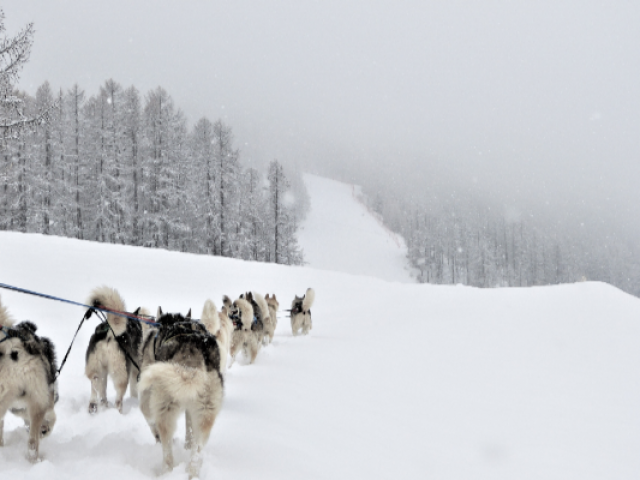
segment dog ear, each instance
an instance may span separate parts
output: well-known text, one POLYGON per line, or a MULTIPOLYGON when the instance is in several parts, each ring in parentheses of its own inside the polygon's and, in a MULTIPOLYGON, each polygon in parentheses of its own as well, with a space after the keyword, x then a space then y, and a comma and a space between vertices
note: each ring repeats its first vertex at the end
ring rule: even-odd
POLYGON ((272 300, 276 301, 276 295, 275 292, 271 298, 272 300))
POLYGON ((252 302, 253 300, 253 296, 251 292, 248 292, 246 296, 247 301, 252 302))
POLYGON ((186 319, 190 320, 191 318, 191 310, 190 308, 186 316, 186 319))
POLYGON ((224 305, 221 310, 221 313, 226 316, 228 316, 227 306, 225 305, 224 305))
POLYGON ((266 294, 265 297, 266 300, 269 300, 270 299, 270 295, 268 294, 266 294))
POLYGON ((138 307, 133 313, 133 315, 137 315, 136 316, 139 314, 141 307, 138 307))
POLYGON ((163 313, 161 307, 159 306, 157 311, 157 315, 156 317, 158 320, 161 316, 162 318, 163 313))

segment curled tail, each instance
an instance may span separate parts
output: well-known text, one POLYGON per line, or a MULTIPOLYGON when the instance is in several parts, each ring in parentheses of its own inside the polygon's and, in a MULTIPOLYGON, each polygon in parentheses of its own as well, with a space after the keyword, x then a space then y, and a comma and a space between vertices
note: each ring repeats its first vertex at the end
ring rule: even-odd
POLYGON ((252 292, 252 296, 253 300, 256 304, 258 306, 259 312, 254 311, 254 315, 260 319, 264 321, 270 317, 269 309, 266 301, 263 296, 256 292, 252 292))
MULTIPOLYGON (((94 289, 91 293, 87 303, 90 305, 97 307, 104 307, 107 309, 122 312, 126 311, 125 302, 117 290, 113 288, 105 286, 101 286, 94 289)), ((110 314, 107 315, 107 320, 116 335, 119 335, 125 332, 127 321, 126 317, 110 314)))
POLYGON ((1 298, 0 301, 0 326, 5 326, 9 327, 13 325, 14 321, 7 310, 2 303, 1 298))
POLYGON ((201 317, 201 321, 205 326, 209 332, 214 335, 217 335, 221 327, 220 317, 214 302, 208 298, 204 305, 201 317))
POLYGON ((312 306, 315 299, 315 292, 312 288, 308 288, 303 299, 302 308, 304 313, 310 310, 312 306))

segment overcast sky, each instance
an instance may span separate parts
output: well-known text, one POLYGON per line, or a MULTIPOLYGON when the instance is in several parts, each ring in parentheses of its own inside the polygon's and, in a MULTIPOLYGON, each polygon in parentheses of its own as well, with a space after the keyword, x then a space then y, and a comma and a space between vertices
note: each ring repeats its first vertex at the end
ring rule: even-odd
POLYGON ((284 0, 211 2, 199 1, 68 0, 3 0, 9 34, 32 20, 37 31, 30 61, 22 73, 20 87, 32 93, 44 80, 66 89, 77 83, 92 95, 108 77, 145 92, 159 84, 166 88, 193 124, 202 116, 224 119, 232 126, 245 160, 293 159, 373 169, 379 160, 402 166, 411 163, 449 169, 485 190, 559 206, 571 203, 603 207, 623 224, 635 216, 640 196, 640 1, 462 1, 284 0))

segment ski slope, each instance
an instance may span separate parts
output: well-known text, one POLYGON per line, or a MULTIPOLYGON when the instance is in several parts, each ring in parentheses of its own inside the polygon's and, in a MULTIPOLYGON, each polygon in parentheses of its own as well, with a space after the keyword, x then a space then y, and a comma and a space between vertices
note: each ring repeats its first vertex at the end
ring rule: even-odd
POLYGON ((309 214, 300 227, 298 236, 308 265, 314 268, 370 276, 387 280, 407 283, 416 282, 410 275, 406 259, 406 248, 403 239, 384 227, 357 198, 360 191, 358 187, 314 175, 304 174, 304 181, 309 193, 311 206, 309 214))
MULTIPOLYGON (((237 362, 226 374, 224 404, 205 450, 201 478, 206 479, 493 479, 636 479, 640 470, 640 301, 608 285, 588 282, 564 286, 483 290, 459 286, 420 285, 376 278, 375 272, 334 272, 310 259, 311 266, 291 267, 0 231, 0 282, 83 302, 93 287, 104 284, 118 288, 131 310, 139 305, 184 313, 191 307, 197 315, 208 297, 220 306, 222 294, 236 295, 249 289, 278 294, 281 315, 273 344, 261 350, 254 365, 237 362), (302 294, 309 285, 316 289, 311 336, 292 338, 285 312, 295 294, 302 294)), ((0 479, 148 479, 160 476, 161 454, 135 400, 126 396, 123 415, 110 407, 91 417, 87 411, 91 384, 84 376, 84 353, 96 319, 82 329, 59 381, 58 421, 50 437, 41 442, 42 461, 32 466, 26 459, 27 434, 18 417, 6 414, 4 447, 0 447, 0 479)), ((84 312, 75 306, 0 290, 1 299, 17 320, 29 319, 39 324, 39 333, 53 339, 61 359, 84 312)), ((189 454, 183 448, 184 427, 181 423, 173 445, 177 467, 162 479, 186 479, 185 466, 189 454)), ((369 230, 352 229, 362 253, 371 246, 371 263, 382 260, 369 230)), ((325 256, 342 255, 341 244, 326 244, 325 256)), ((321 230, 310 215, 305 231, 321 230)))

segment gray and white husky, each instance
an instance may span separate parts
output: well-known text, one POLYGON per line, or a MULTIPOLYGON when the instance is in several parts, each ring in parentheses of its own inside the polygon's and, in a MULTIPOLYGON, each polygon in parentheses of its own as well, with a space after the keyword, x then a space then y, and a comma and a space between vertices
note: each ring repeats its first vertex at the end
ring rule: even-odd
POLYGON ((254 313, 254 317, 251 328, 258 344, 258 350, 261 345, 265 345, 269 335, 267 329, 271 327, 270 312, 265 298, 256 292, 247 292, 244 296, 245 299, 251 303, 254 313))
POLYGON ((268 293, 265 297, 266 302, 268 306, 269 314, 269 321, 265 323, 265 339, 268 343, 272 342, 275 330, 277 326, 277 312, 279 307, 279 303, 276 298, 275 294, 271 295, 271 297, 268 293))
POLYGON ((0 337, 0 447, 3 443, 4 417, 8 410, 24 419, 25 423, 29 428, 28 457, 31 462, 38 459, 40 439, 50 434, 56 421, 54 405, 57 400, 57 388, 56 377, 57 371, 54 345, 50 340, 36 335, 37 326, 28 320, 15 325, 7 311, 0 302, 0 323, 2 330, 0 337))
POLYGON ((257 337, 252 330, 254 315, 254 310, 252 304, 246 298, 237 298, 231 305, 229 317, 233 321, 234 329, 231 338, 230 354, 231 358, 229 367, 232 366, 238 353, 242 350, 251 363, 254 362, 260 347, 257 337))
POLYGON ((198 476, 202 460, 202 450, 207 441, 216 418, 222 406, 223 392, 223 377, 220 371, 220 349, 215 337, 210 333, 205 325, 178 314, 163 314, 159 308, 157 319, 159 326, 150 328, 145 334, 141 349, 142 364, 139 385, 140 408, 155 438, 163 445, 163 470, 171 472, 174 463, 172 445, 178 417, 184 411, 186 419, 186 438, 185 447, 192 450, 188 467, 189 479, 198 476))
MULTIPOLYGON (((137 397, 137 386, 138 370, 131 360, 139 364, 139 349, 142 337, 142 327, 140 322, 126 317, 107 313, 107 323, 102 323, 97 326, 94 333, 91 337, 86 354, 85 374, 91 382, 91 393, 89 405, 89 412, 93 414, 97 412, 99 404, 107 406, 107 376, 111 377, 116 391, 115 407, 122 413, 123 398, 129 384, 131 397, 137 397)), ((110 287, 102 286, 93 290, 87 303, 95 307, 103 307, 107 309, 122 312, 126 311, 125 303, 118 291, 110 287)), ((133 313, 140 314, 140 308, 133 313)))
POLYGON ((220 351, 220 371, 224 373, 227 367, 227 362, 230 349, 231 339, 234 327, 231 319, 229 319, 226 306, 223 306, 222 311, 218 312, 214 302, 208 298, 205 303, 201 317, 201 321, 206 327, 208 331, 216 337, 220 351))
POLYGON ((295 296, 291 306, 290 315, 292 331, 293 335, 296 336, 301 332, 303 335, 307 335, 312 328, 311 310, 315 297, 315 293, 312 288, 308 288, 305 294, 301 297, 295 296))

